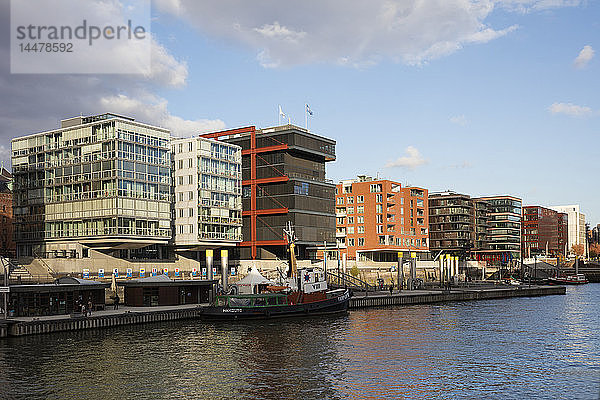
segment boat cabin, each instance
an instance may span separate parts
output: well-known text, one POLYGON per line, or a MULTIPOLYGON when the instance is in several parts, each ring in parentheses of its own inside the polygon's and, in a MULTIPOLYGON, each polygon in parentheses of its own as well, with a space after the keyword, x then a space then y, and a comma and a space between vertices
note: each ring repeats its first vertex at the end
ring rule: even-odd
POLYGON ((264 293, 259 295, 225 295, 217 296, 216 301, 216 305, 222 307, 236 308, 253 307, 268 307, 288 305, 288 299, 287 295, 279 293, 264 293))

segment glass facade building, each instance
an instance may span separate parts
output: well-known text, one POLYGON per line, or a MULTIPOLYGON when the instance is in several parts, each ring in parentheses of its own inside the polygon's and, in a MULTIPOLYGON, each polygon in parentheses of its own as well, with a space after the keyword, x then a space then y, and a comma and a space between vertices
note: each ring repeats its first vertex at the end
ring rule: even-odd
POLYGON ((520 198, 509 196, 490 196, 477 199, 489 203, 488 213, 490 218, 489 225, 489 250, 484 258, 492 264, 500 264, 505 263, 511 260, 520 260, 521 238, 522 202, 520 198))
POLYGON ((62 121, 62 128, 13 139, 12 144, 12 160, 14 176, 14 213, 18 256, 40 256, 66 249, 59 243, 75 239, 81 244, 109 249, 137 249, 152 245, 166 245, 171 238, 171 169, 170 134, 168 130, 137 122, 132 119, 112 114, 105 114, 89 117, 78 117, 62 121))
POLYGON ((241 147, 234 145, 203 138, 190 138, 186 139, 175 139, 172 143, 174 182, 174 244, 192 249, 196 246, 211 245, 217 243, 232 245, 242 241, 242 199, 241 172, 242 158, 241 147))

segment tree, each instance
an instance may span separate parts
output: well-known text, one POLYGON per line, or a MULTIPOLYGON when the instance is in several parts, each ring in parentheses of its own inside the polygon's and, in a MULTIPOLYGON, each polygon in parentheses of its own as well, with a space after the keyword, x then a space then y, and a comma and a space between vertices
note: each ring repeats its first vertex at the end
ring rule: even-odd
POLYGON ((580 257, 584 255, 585 253, 585 249, 584 245, 580 244, 577 244, 572 246, 571 251, 576 255, 580 257))
POLYGON ((351 268, 350 273, 350 274, 356 278, 359 276, 359 270, 355 263, 355 265, 351 268))
POLYGON ((589 255, 591 258, 595 258, 600 256, 600 244, 596 243, 592 244, 591 244, 589 248, 589 255))

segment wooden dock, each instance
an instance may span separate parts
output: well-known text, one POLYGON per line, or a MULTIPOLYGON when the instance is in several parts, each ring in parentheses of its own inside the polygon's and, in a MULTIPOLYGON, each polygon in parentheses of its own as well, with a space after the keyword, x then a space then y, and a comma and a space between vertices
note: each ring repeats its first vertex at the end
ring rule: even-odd
MULTIPOLYGON (((18 336, 114 327, 169 321, 191 319, 200 319, 201 310, 207 305, 189 305, 185 306, 159 307, 123 307, 119 310, 111 310, 96 312, 91 316, 87 317, 66 315, 20 318, 12 318, 6 321, 0 321, 0 338, 12 336, 18 336)), ((434 290, 404 291, 390 295, 387 291, 366 294, 357 292, 350 300, 350 309, 357 309, 371 307, 380 307, 477 300, 554 295, 563 295, 567 292, 564 286, 548 286, 524 287, 476 288, 454 289, 450 291, 434 290)))

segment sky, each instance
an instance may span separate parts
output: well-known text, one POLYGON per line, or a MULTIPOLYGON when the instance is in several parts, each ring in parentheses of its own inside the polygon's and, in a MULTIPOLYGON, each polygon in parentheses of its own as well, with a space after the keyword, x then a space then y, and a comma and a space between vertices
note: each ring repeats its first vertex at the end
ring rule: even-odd
MULTIPOLYGON (((600 185, 596 184, 599 168, 600 76, 600 2, 580 0, 309 0, 305 1, 259 0, 152 0, 152 70, 144 74, 11 74, 9 60, 10 12, 8 0, 0 0, 0 159, 9 166, 11 138, 58 127, 58 120, 72 116, 115 112, 170 129, 175 136, 189 136, 204 132, 251 125, 261 128, 277 125, 279 105, 294 125, 305 125, 305 103, 315 112, 309 119, 311 132, 337 140, 337 160, 327 166, 328 177, 337 181, 363 175, 377 176, 436 191, 452 190, 476 196, 506 194, 522 197, 524 205, 580 204, 591 225, 600 224, 600 185)), ((118 0, 88 0, 96 7, 114 7, 118 0)))

